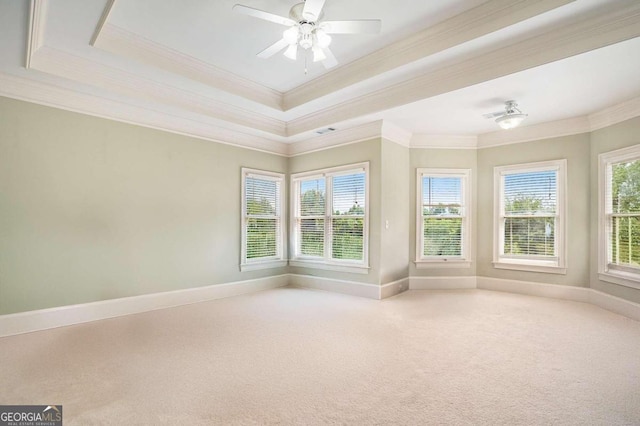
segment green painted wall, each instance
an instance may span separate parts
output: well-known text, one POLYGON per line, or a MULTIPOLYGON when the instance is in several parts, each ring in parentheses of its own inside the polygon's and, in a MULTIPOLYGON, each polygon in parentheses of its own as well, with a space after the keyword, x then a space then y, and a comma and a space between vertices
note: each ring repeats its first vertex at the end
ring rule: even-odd
POLYGON ((380 284, 381 242, 381 172, 382 168, 381 155, 381 138, 376 138, 370 140, 315 152, 296 156, 289 159, 289 173, 293 174, 303 172, 363 162, 369 162, 369 231, 369 260, 370 268, 367 274, 338 272, 304 267, 290 267, 291 273, 375 284, 380 284))
POLYGON ((287 172, 287 158, 88 116, 0 97, 0 315, 9 313, 222 283, 284 273, 287 269, 239 272, 241 166, 287 172))
POLYGON ((589 134, 575 135, 483 149, 478 150, 478 193, 477 214, 478 219, 477 248, 477 271, 480 276, 587 287, 589 282, 589 235, 590 199, 589 134), (568 254, 566 275, 495 269, 492 264, 493 248, 493 195, 493 167, 499 166, 553 160, 567 159, 568 188, 567 193, 567 236, 568 254))
POLYGON ((477 230, 477 201, 476 197, 477 177, 477 150, 473 149, 411 149, 410 170, 408 174, 410 185, 410 262, 410 276, 476 276, 475 245, 477 230), (473 261, 470 268, 422 269, 417 269, 414 262, 416 258, 417 220, 417 209, 416 205, 417 197, 417 168, 436 168, 471 169, 471 249, 471 257, 473 261))
POLYGON ((409 209, 411 197, 407 172, 410 166, 410 152, 408 148, 382 138, 381 154, 382 164, 381 191, 381 250, 380 283, 385 284, 408 277, 409 271, 410 219, 409 209))
POLYGON ((640 144, 640 117, 638 117, 591 133, 591 158, 590 169, 592 178, 591 185, 591 219, 590 223, 591 239, 591 257, 593 261, 590 266, 590 284, 593 288, 640 304, 640 290, 599 280, 598 275, 598 226, 598 154, 640 144))
POLYGON ((290 272, 376 284, 386 283, 409 276, 476 275, 573 286, 587 286, 640 303, 640 291, 597 280, 597 157, 600 153, 640 143, 640 117, 591 133, 476 150, 409 149, 380 138, 288 158, 144 128, 0 97, 0 314, 10 313, 230 282, 290 272), (241 167, 294 173, 368 161, 370 165, 370 200, 369 273, 359 274, 293 267, 240 273, 239 268, 240 245, 241 167), (493 221, 493 166, 559 159, 568 159, 568 274, 560 275, 494 269, 492 265, 493 221), (416 269, 414 264, 416 227, 416 169, 422 167, 472 169, 472 207, 473 267, 466 269, 416 269))

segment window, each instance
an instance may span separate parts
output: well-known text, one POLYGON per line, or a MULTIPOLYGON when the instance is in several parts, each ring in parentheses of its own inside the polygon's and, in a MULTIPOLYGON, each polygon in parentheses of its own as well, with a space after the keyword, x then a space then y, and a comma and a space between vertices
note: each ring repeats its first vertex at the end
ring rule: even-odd
POLYGON ((566 274, 565 235, 565 212, 566 160, 553 161, 494 168, 495 207, 494 267, 499 268, 566 274))
POLYGON ((470 210, 470 191, 470 170, 428 169, 417 169, 417 224, 416 267, 421 268, 470 267, 470 262, 470 210))
POLYGON ((600 155, 600 193, 599 202, 600 206, 599 267, 599 277, 603 280, 640 289, 640 144, 632 147, 600 155))
POLYGON ((285 266, 283 240, 283 186, 284 174, 261 171, 243 168, 242 173, 242 249, 241 270, 249 270, 285 266))
POLYGON ((368 263, 368 163, 292 175, 292 206, 294 220, 292 224, 293 259, 290 265, 313 267, 351 272, 367 273, 368 263))

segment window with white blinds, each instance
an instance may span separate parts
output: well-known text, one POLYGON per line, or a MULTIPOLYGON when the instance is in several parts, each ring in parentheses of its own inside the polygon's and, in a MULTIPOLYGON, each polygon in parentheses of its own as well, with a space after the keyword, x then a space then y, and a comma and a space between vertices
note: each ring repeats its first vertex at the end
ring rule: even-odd
POLYGON ((564 268, 564 189, 566 177, 566 160, 495 168, 497 196, 497 255, 494 263, 496 267, 506 267, 519 264, 533 266, 532 270, 539 270, 543 272, 554 272, 553 268, 564 268), (549 270, 541 270, 535 267, 550 268, 549 270))
POLYGON ((604 194, 601 194, 601 235, 600 242, 602 255, 599 268, 602 280, 611 281, 606 275, 616 277, 623 280, 620 284, 640 288, 640 144, 632 147, 606 154, 600 155, 601 169, 601 184, 604 194))
MULTIPOLYGON (((426 262, 454 264, 458 262, 468 260, 469 256, 470 224, 469 219, 470 198, 469 181, 470 171, 466 169, 428 169, 418 168, 417 172, 418 206, 417 217, 417 257, 416 262, 420 268, 420 262, 426 262)), ((425 265, 423 267, 434 267, 425 265)))
POLYGON ((283 190, 284 178, 283 174, 255 170, 243 168, 242 173, 243 180, 242 231, 242 249, 241 270, 250 269, 258 267, 270 267, 283 266, 285 262, 283 255, 283 190))
POLYGON ((368 266, 367 240, 368 214, 367 200, 368 188, 368 163, 361 164, 292 175, 293 212, 292 235, 294 250, 294 262, 310 262, 312 267, 314 263, 355 266, 368 266))

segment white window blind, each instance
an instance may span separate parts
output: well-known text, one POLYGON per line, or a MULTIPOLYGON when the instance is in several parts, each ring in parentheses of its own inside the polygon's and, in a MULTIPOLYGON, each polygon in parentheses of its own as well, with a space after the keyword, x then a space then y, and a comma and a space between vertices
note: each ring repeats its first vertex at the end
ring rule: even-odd
POLYGON ((243 263, 260 262, 271 260, 278 260, 283 259, 282 196, 283 175, 279 174, 255 171, 243 169, 243 194, 243 263))
POLYGON ((330 214, 331 227, 330 231, 332 240, 331 253, 333 259, 344 260, 355 260, 362 261, 364 257, 364 235, 365 199, 365 173, 363 171, 344 175, 330 176, 332 192, 331 216, 330 214))
POLYGON ((503 175, 504 248, 503 255, 518 256, 527 256, 556 257, 555 233, 557 217, 557 170, 544 170, 521 173, 510 173, 503 175))
POLYGON ((606 219, 608 223, 608 258, 609 268, 617 269, 634 273, 640 273, 640 157, 638 159, 610 164, 608 168, 606 219))
POLYGON ((315 262, 364 265, 368 262, 367 253, 367 175, 368 165, 358 166, 348 166, 292 176, 294 200, 294 209, 295 223, 293 229, 293 237, 295 249, 294 257, 299 260, 307 260, 315 262))
POLYGON ((421 231, 422 244, 420 246, 421 258, 441 257, 446 258, 464 258, 464 244, 467 225, 466 216, 467 203, 465 195, 466 174, 454 173, 447 174, 425 171, 420 174, 421 195, 420 199, 421 231))
POLYGON ((566 159, 545 162, 499 167, 494 168, 496 195, 496 243, 494 250, 494 266, 498 268, 514 269, 563 274, 566 273, 565 232, 565 203, 566 159))
POLYGON ((326 190, 326 186, 325 177, 300 180, 298 196, 299 204, 299 213, 297 218, 299 241, 298 247, 299 251, 299 255, 324 258, 325 230, 326 190))

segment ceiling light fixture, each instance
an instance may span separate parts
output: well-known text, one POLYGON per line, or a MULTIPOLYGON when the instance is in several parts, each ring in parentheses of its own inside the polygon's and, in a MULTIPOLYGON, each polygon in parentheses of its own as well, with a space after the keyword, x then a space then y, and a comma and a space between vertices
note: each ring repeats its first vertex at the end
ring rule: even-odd
POLYGON ((483 114, 485 118, 496 118, 495 121, 501 128, 506 130, 514 128, 518 126, 527 118, 528 114, 524 114, 518 107, 516 102, 512 100, 505 102, 505 111, 496 112, 487 114, 483 114))
MULTIPOLYGON (((325 0, 304 0, 292 6, 289 12, 289 17, 281 16, 239 4, 233 5, 233 10, 243 14, 289 27, 284 31, 281 39, 257 54, 259 58, 269 58, 286 48, 284 55, 288 58, 294 60, 298 57, 297 52, 298 46, 307 52, 313 52, 313 62, 322 62, 327 69, 337 66, 337 60, 329 48, 333 38, 328 34, 379 34, 381 29, 381 21, 372 19, 330 21, 323 21, 324 15, 323 11, 325 0)), ((303 55, 305 60, 305 74, 308 55, 303 55)))

